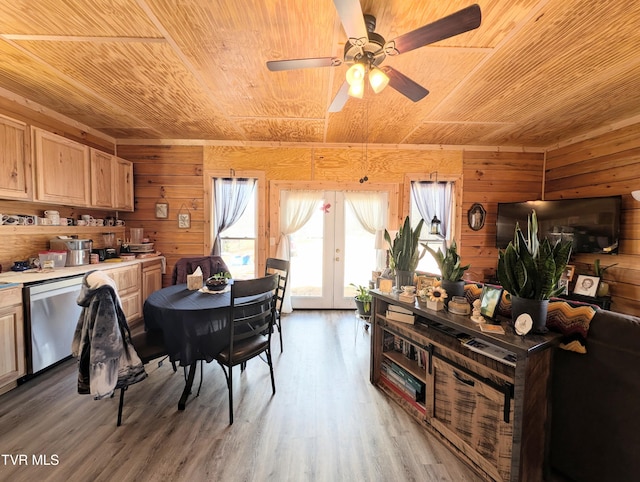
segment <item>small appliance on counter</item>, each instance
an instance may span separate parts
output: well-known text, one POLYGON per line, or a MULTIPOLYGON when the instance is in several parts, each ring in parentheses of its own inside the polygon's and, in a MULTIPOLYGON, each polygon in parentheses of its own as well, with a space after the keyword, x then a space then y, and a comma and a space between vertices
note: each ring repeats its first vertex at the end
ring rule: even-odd
POLYGON ((103 233, 104 247, 105 245, 104 252, 104 260, 118 258, 117 249, 114 247, 115 243, 115 233, 103 233))
POLYGON ((49 241, 51 251, 66 251, 67 254, 65 266, 70 267, 90 264, 90 256, 92 249, 93 241, 89 239, 76 239, 65 236, 59 236, 49 241))

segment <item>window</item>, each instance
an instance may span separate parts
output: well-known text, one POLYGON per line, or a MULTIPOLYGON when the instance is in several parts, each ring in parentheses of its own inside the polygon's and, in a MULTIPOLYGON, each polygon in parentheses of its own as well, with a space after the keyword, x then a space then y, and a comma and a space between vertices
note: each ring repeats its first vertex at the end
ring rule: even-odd
MULTIPOLYGON (((416 227, 421 218, 424 222, 420 237, 420 241, 436 251, 440 248, 443 252, 453 238, 454 200, 453 192, 454 182, 411 181, 411 191, 409 213, 412 227, 416 227), (432 234, 431 225, 435 215, 440 222, 438 234, 432 234)), ((419 262, 417 270, 440 275, 440 270, 434 258, 427 252, 419 262)))
MULTIPOLYGON (((246 203, 243 209, 237 207, 239 215, 234 223, 220 231, 220 255, 224 260, 234 278, 239 279, 250 279, 256 277, 257 265, 256 261, 257 255, 257 220, 258 190, 253 186, 244 196, 242 204, 246 203)), ((225 179, 217 178, 213 182, 214 188, 222 189, 220 182, 233 182, 234 179, 225 179)), ((223 201, 231 199, 231 195, 227 193, 224 197, 223 201)), ((214 199, 216 199, 216 194, 214 190, 214 199)))

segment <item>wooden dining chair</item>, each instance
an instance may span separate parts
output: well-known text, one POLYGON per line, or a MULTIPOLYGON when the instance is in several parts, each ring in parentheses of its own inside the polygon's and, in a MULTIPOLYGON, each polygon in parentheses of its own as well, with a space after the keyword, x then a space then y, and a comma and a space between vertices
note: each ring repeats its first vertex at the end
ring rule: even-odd
POLYGON ((271 337, 275 315, 275 309, 279 277, 277 273, 260 278, 247 280, 236 280, 231 286, 229 316, 229 345, 217 355, 216 359, 224 371, 227 382, 229 395, 229 423, 233 425, 233 367, 240 364, 242 370, 247 361, 264 353, 269 367, 273 394, 275 395, 275 384, 271 353, 271 337))
POLYGON ((280 275, 276 304, 276 315, 274 323, 278 330, 280 343, 281 353, 283 352, 282 326, 281 319, 282 309, 288 278, 290 265, 289 261, 276 258, 268 258, 266 261, 266 275, 276 273, 280 275))
MULTIPOLYGON (((162 360, 158 362, 158 366, 161 366, 163 362, 168 356, 168 351, 164 342, 164 336, 162 330, 156 330, 146 331, 143 324, 130 332, 130 336, 131 344, 135 349, 143 365, 162 357, 162 360)), ((124 403, 124 394, 129 386, 123 386, 120 391, 120 395, 117 422, 117 426, 121 425, 123 407, 124 403)), ((173 371, 176 372, 177 368, 175 362, 172 362, 173 371)))

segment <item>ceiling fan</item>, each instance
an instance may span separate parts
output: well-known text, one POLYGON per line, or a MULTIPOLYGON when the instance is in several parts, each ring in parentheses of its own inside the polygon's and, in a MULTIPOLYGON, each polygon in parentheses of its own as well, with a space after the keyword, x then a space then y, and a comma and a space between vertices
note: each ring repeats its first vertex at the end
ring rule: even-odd
POLYGON ((346 79, 330 105, 329 112, 340 112, 349 96, 363 98, 365 79, 368 73, 370 85, 377 94, 388 85, 414 102, 419 101, 427 95, 429 91, 403 74, 389 66, 379 67, 387 56, 398 55, 421 47, 478 28, 481 22, 481 11, 479 5, 475 4, 445 17, 388 41, 375 32, 376 20, 373 15, 363 15, 359 0, 333 0, 344 29, 348 37, 344 49, 344 58, 334 57, 324 57, 268 61, 267 66, 270 71, 279 71, 321 67, 337 67, 344 63, 350 66, 346 74, 346 79))

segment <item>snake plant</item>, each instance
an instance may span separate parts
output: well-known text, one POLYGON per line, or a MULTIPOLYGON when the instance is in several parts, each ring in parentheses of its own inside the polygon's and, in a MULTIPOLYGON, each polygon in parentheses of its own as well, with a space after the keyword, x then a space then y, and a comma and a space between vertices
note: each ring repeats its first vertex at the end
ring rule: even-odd
POLYGON ((407 216, 402 227, 398 231, 392 243, 389 232, 385 229, 384 237, 390 247, 389 251, 390 257, 390 268, 401 271, 415 271, 419 261, 424 255, 426 250, 420 250, 419 236, 421 232, 424 221, 422 218, 414 230, 411 228, 409 216, 407 216))
POLYGON ((443 253, 440 248, 436 251, 424 244, 423 245, 429 253, 433 256, 441 271, 441 277, 443 280, 456 281, 460 281, 466 270, 470 268, 470 264, 461 267, 460 261, 460 257, 457 252, 457 247, 454 239, 452 243, 443 253))
POLYGON ((505 290, 511 294, 521 298, 543 300, 548 299, 561 293, 564 287, 558 287, 558 282, 568 262, 572 245, 569 241, 565 242, 559 241, 552 246, 547 238, 540 241, 538 237, 538 223, 535 209, 528 218, 528 233, 526 237, 517 223, 515 229, 514 238, 505 249, 499 251, 498 269, 497 274, 500 282, 505 290))

